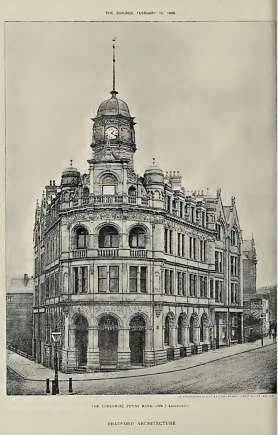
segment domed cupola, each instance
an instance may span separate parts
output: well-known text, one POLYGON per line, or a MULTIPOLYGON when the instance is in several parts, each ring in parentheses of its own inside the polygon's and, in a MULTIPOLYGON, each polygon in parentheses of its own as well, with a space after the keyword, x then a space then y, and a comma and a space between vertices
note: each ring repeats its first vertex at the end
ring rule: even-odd
POLYGON ((164 184, 164 174, 161 168, 158 168, 160 167, 156 165, 155 160, 153 157, 153 164, 146 169, 144 175, 145 184, 148 186, 149 185, 159 185, 164 184))
POLYGON ((62 172, 61 181, 61 187, 77 187, 80 182, 80 173, 77 168, 73 167, 72 164, 72 159, 70 162, 70 166, 67 168, 62 172))
POLYGON ((130 114, 128 106, 124 101, 119 99, 116 97, 117 91, 111 91, 112 96, 110 99, 106 100, 100 104, 100 105, 97 112, 97 117, 104 116, 109 116, 120 115, 126 117, 131 117, 130 114))

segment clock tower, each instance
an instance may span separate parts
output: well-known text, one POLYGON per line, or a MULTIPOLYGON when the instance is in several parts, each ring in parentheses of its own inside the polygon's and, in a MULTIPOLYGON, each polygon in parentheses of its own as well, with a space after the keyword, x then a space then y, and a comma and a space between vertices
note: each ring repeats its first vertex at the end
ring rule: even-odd
POLYGON ((96 117, 91 119, 94 121, 92 141, 91 147, 93 151, 93 157, 96 162, 107 158, 107 154, 113 157, 117 160, 126 160, 129 167, 133 167, 133 155, 136 150, 134 126, 135 125, 134 118, 130 114, 128 106, 125 102, 117 97, 118 92, 115 89, 115 44, 113 39, 113 88, 111 92, 112 97, 101 103, 98 109, 96 117))

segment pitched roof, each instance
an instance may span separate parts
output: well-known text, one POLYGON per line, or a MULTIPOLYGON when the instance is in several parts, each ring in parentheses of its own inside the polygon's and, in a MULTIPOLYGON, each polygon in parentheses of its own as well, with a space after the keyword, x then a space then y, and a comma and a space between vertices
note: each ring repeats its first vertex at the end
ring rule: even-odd
POLYGON ((7 281, 7 285, 6 292, 9 293, 33 293, 34 291, 34 282, 32 276, 31 278, 26 275, 25 276, 17 277, 13 277, 8 280, 7 281))

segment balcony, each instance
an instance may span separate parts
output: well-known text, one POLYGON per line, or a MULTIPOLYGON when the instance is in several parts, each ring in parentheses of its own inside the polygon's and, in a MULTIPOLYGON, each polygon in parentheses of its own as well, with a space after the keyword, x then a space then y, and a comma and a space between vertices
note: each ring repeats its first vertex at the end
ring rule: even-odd
POLYGON ((87 257, 87 249, 76 249, 78 250, 73 250, 72 253, 72 257, 75 258, 83 258, 87 257))
POLYGON ((119 255, 119 249, 111 248, 105 248, 101 249, 98 249, 98 256, 101 257, 118 257, 119 255))
POLYGON ((90 195, 89 197, 83 198, 82 197, 81 204, 82 205, 103 205, 101 204, 108 205, 121 204, 125 203, 128 204, 133 204, 147 206, 149 205, 149 201, 148 198, 142 198, 130 195, 129 196, 121 195, 90 195))
POLYGON ((93 204, 122 204, 123 202, 123 196, 121 195, 95 195, 90 197, 90 201, 89 202, 93 204))
POLYGON ((141 258, 146 258, 147 256, 147 250, 145 249, 130 249, 130 257, 141 258))

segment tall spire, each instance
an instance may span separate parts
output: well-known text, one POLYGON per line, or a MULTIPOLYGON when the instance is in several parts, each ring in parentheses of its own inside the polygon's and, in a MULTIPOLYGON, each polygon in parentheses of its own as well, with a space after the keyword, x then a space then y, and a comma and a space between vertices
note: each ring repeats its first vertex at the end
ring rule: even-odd
POLYGON ((113 43, 112 47, 113 51, 113 90, 111 91, 112 97, 115 97, 118 92, 115 89, 115 44, 116 38, 113 38, 113 43))

